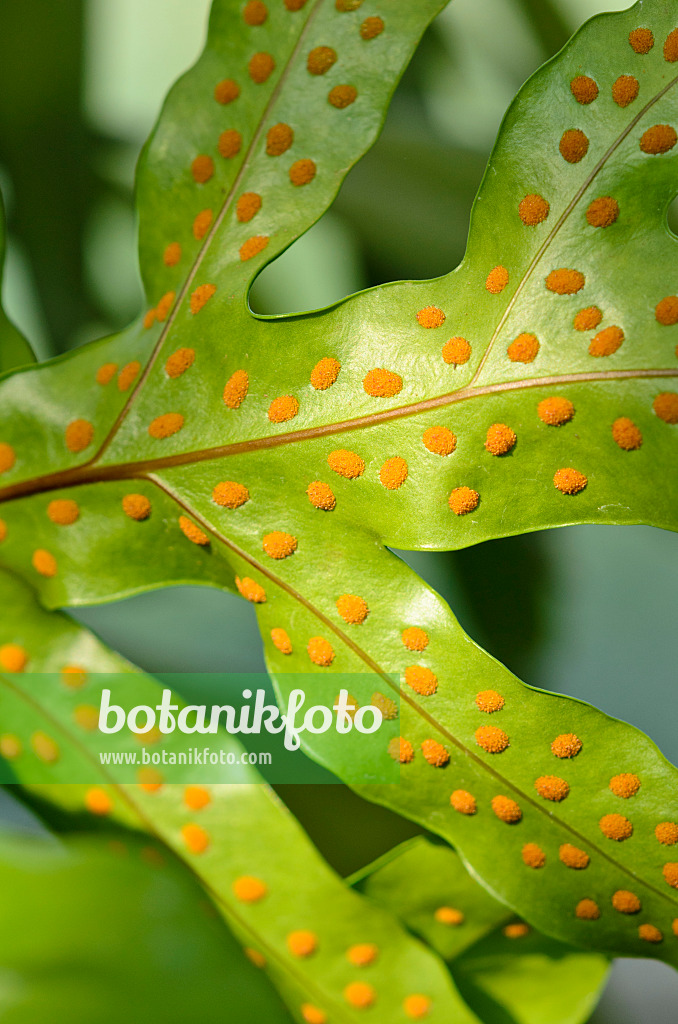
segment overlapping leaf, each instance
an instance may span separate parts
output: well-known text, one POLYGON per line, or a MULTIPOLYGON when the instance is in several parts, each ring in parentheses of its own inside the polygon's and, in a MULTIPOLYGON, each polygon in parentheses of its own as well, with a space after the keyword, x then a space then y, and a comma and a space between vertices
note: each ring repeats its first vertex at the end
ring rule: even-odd
MULTIPOLYGON (((73 812, 89 810, 134 828, 146 830, 169 846, 201 880, 238 939, 261 961, 297 1020, 314 1018, 307 1006, 335 1021, 358 1021, 362 1012, 349 987, 365 981, 384 1020, 406 1021, 405 1000, 412 994, 429 999, 431 1021, 476 1021, 455 990, 438 958, 399 926, 394 918, 347 888, 320 857, 306 836, 253 768, 240 764, 241 746, 227 734, 213 738, 211 746, 238 757, 233 767, 215 768, 213 778, 227 778, 229 783, 204 786, 163 785, 160 771, 139 768, 139 784, 117 784, 113 769, 99 764, 101 749, 132 752, 140 746, 127 732, 105 738, 92 729, 90 712, 96 709, 112 673, 126 673, 134 699, 152 706, 160 702, 161 688, 105 648, 92 635, 60 614, 42 611, 26 585, 2 573, 0 583, 4 613, 0 628, 0 646, 14 642, 30 653, 33 673, 0 674, 0 751, 8 757, 18 780, 29 779, 31 791, 73 812), (375 946, 379 955, 366 973, 346 956, 349 948, 367 943, 375 946), (294 932, 313 944, 305 950, 294 942, 294 932), (72 785, 73 778, 92 778, 93 786, 72 785), (81 674, 63 673, 65 667, 82 669, 81 674), (245 896, 235 883, 245 878, 245 896)), ((187 766, 171 777, 193 781, 193 767, 187 766)), ((125 700, 124 682, 120 679, 116 691, 125 700)))
MULTIPOLYGON (((153 311, 124 335, 2 383, 3 440, 16 458, 4 475, 2 563, 32 580, 49 606, 98 601, 170 582, 193 581, 240 589, 257 603, 272 671, 375 672, 375 689, 390 686, 390 672, 405 672, 401 733, 412 745, 399 787, 367 792, 449 837, 491 890, 546 932, 577 944, 676 961, 676 873, 671 851, 653 830, 676 817, 674 774, 647 738, 582 704, 527 689, 470 642, 441 601, 383 547, 455 548, 493 537, 574 522, 646 522, 675 529, 677 443, 675 240, 666 227, 666 208, 676 189, 676 14, 661 0, 595 19, 523 89, 507 116, 475 208, 467 256, 457 272, 433 282, 398 284, 362 293, 324 312, 269 320, 250 315, 245 295, 253 273, 323 211, 345 170, 374 136, 383 106, 413 42, 440 4, 373 3, 370 13, 351 3, 270 4, 264 24, 242 26, 236 4, 217 2, 206 56, 173 93, 139 171, 142 266, 153 311), (549 744, 560 734, 576 734, 583 745, 576 757, 558 761, 549 744), (149 499, 150 516, 135 522, 120 507, 131 490, 149 499), (66 526, 50 519, 50 501, 76 500, 78 520, 66 526), (518 803, 522 819, 509 825, 490 809, 497 795, 518 803), (490 721, 474 702, 476 693, 495 689, 504 705, 490 721), (608 788, 618 774, 632 775, 641 788, 626 801, 608 788), (470 791, 478 813, 461 815, 450 808, 450 793, 470 791), (598 823, 609 814, 626 820, 627 838, 609 838, 598 823), (583 849, 588 866, 569 869, 560 857, 563 845, 583 849), (201 241, 191 231, 197 213, 212 210, 211 226, 201 241), (331 90, 350 86, 357 92, 349 106, 334 106, 331 90), (538 846, 545 866, 528 867, 521 853, 527 844, 538 846), (630 891, 637 915, 616 911, 611 900, 630 891), (278 547, 262 541, 275 530, 290 536, 278 547), (272 644, 270 630, 286 630, 289 642, 272 644), (422 633, 400 642, 405 626, 422 633)), ((314 756, 354 783, 369 780, 329 735, 311 745, 314 756)), ((372 760, 390 756, 378 734, 372 760)))
POLYGON ((391 910, 445 959, 469 1002, 483 1021, 525 1024, 576 1024, 588 1020, 609 968, 608 960, 599 954, 585 953, 542 936, 518 921, 465 871, 454 851, 444 846, 435 846, 421 837, 400 846, 356 875, 354 883, 375 902, 391 910))

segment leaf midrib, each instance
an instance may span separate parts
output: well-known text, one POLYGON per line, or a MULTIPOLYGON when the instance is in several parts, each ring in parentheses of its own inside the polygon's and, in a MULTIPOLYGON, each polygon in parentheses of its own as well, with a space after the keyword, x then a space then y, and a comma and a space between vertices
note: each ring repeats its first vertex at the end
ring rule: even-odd
POLYGON ((93 460, 68 469, 27 479, 0 489, 0 504, 36 494, 90 484, 133 479, 147 479, 157 471, 286 445, 371 427, 391 420, 403 418, 472 399, 500 393, 567 384, 588 383, 634 379, 656 379, 678 377, 678 368, 603 371, 526 379, 474 387, 467 387, 443 395, 347 420, 225 445, 134 462, 98 466, 93 460))

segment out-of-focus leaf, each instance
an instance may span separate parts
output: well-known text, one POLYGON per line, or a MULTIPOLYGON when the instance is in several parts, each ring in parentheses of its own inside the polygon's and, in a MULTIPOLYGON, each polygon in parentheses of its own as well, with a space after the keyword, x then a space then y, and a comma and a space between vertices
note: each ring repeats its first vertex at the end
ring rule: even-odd
POLYGON ((390 854, 364 869, 352 881, 374 901, 395 913, 413 932, 426 940, 447 962, 467 1002, 486 1024, 581 1024, 588 1019, 607 975, 610 962, 601 954, 587 953, 550 939, 512 919, 512 914, 467 873, 453 849, 418 838, 393 850, 390 854))
POLYGON ((462 258, 468 230, 468 213, 485 165, 485 159, 477 153, 430 141, 422 132, 421 123, 405 109, 395 127, 387 128, 378 143, 352 171, 338 197, 336 207, 349 222, 361 242, 373 279, 388 280, 395 276, 430 277, 442 273, 462 258), (393 216, 394 207, 398 207, 398 217, 393 216))
POLYGON ((349 875, 370 860, 374 860, 396 846, 422 833, 416 824, 384 807, 365 801, 347 786, 334 785, 330 790, 326 786, 320 797, 317 787, 297 784, 282 784, 274 788, 294 816, 300 821, 314 843, 337 871, 344 877, 349 875), (337 821, 341 821, 341 842, 337 841, 337 821))
POLYGON ((68 1021, 72 1024, 117 1024, 123 1019, 157 1021, 167 1024, 182 1024, 189 1019, 218 1024, 228 1018, 246 1024, 283 1024, 292 1020, 264 976, 248 959, 213 911, 197 883, 158 847, 132 839, 111 839, 110 846, 90 840, 55 845, 7 838, 0 840, 0 880, 3 896, 0 906, 0 1016, 5 1024, 42 1024, 46 1021, 68 1021))
POLYGON ((84 231, 94 203, 103 191, 95 176, 92 155, 99 144, 86 122, 83 110, 83 61, 86 1, 80 0, 52 4, 51 0, 8 0, 0 5, 0 39, 3 45, 0 66, 0 159, 12 182, 12 227, 25 249, 50 334, 55 346, 51 351, 62 351, 72 344, 74 335, 98 316, 84 283, 84 231))
POLYGON ((552 55, 566 44, 570 34, 568 26, 557 5, 551 0, 518 0, 518 3, 547 53, 552 55))
MULTIPOLYGON (((267 972, 296 1018, 303 1019, 302 1006, 310 1004, 336 1022, 357 1022, 364 1013, 345 994, 355 982, 366 982, 383 1021, 406 1022, 405 999, 415 993, 430 999, 430 1021, 477 1024, 476 1018, 463 1004, 438 958, 415 939, 390 915, 354 892, 327 866, 289 813, 252 768, 240 762, 242 747, 226 733, 210 737, 210 747, 236 759, 234 765, 214 769, 214 779, 228 778, 230 784, 178 785, 176 779, 196 777, 190 764, 171 776, 175 784, 163 785, 162 769, 139 769, 139 785, 117 785, 111 769, 99 763, 102 750, 131 754, 140 747, 127 731, 105 737, 91 729, 91 712, 97 709, 111 673, 120 673, 115 692, 124 705, 158 705, 162 688, 108 650, 89 633, 61 614, 42 611, 31 592, 18 580, 0 572, 0 597, 4 612, 0 627, 0 648, 14 643, 30 657, 29 672, 0 673, 0 748, 8 754, 17 780, 31 779, 30 792, 74 813, 92 807, 103 817, 146 831, 165 842, 198 876, 239 940, 265 958, 267 972), (374 944, 380 953, 368 967, 359 967, 346 956, 351 946, 374 944), (290 935, 297 932, 310 933, 313 944, 307 954, 299 954, 290 935), (72 780, 80 777, 85 764, 94 786, 75 785, 72 780), (251 881, 245 881, 245 898, 237 880, 254 878, 258 898, 250 899, 251 881), (82 677, 67 673, 58 678, 66 666, 81 668, 82 677)), ((186 748, 173 733, 156 741, 157 751, 170 755, 186 748)))
POLYGON ((495 933, 480 942, 455 962, 451 971, 467 1003, 486 1024, 582 1024, 588 1020, 601 994, 609 965, 603 956, 564 945, 535 932, 512 938, 510 934, 495 933))
MULTIPOLYGON (((19 366, 23 366, 35 361, 35 357, 28 343, 10 320, 0 304, 0 374, 19 366)), ((2 281, 6 244, 4 207, 0 193, 0 282, 2 281)))

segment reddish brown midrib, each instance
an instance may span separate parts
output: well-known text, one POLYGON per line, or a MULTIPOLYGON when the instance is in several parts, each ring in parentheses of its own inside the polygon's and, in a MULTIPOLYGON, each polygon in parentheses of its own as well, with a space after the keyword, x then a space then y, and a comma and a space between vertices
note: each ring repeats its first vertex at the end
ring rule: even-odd
POLYGON ((101 467, 92 461, 77 467, 23 481, 0 490, 0 504, 32 495, 76 486, 120 480, 143 479, 158 471, 249 452, 274 448, 306 440, 367 428, 395 419, 403 418, 459 402, 489 395, 542 387, 554 387, 566 384, 591 383, 620 380, 678 377, 678 368, 662 369, 593 372, 522 380, 473 388, 467 387, 451 393, 352 419, 291 432, 163 457, 101 467))

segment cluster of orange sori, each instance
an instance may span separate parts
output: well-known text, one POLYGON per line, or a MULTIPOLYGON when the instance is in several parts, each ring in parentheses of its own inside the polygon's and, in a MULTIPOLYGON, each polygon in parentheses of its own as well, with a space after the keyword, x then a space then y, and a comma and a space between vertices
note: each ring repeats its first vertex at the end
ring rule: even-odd
MULTIPOLYGON (((585 284, 584 275, 575 270, 561 268, 550 273, 545 280, 547 289, 559 295, 575 295, 585 284)), ((540 343, 536 335, 524 331, 507 346, 507 355, 511 362, 532 363, 539 353, 540 343)), ((624 339, 624 331, 614 324, 601 331, 590 341, 589 352, 594 357, 609 356, 618 350, 624 339)), ((589 223, 598 227, 608 226, 616 220, 619 212, 618 203, 609 197, 601 197, 590 204, 587 213, 589 223)), ((520 217, 525 224, 533 225, 548 217, 549 203, 540 196, 532 194, 524 197, 519 206, 520 217)), ((443 360, 449 365, 462 365, 470 359, 471 347, 464 337, 452 337, 442 347, 443 360)), ((447 318, 444 311, 434 305, 420 309, 415 318, 421 326, 428 329, 441 327, 447 318)), ((575 329, 585 331, 594 329, 602 321, 602 314, 596 306, 579 311, 574 320, 575 329)), ((664 323, 678 323, 678 297, 668 297, 657 308, 657 320, 664 323)), ((487 289, 496 293, 502 290, 508 280, 506 272, 500 273, 505 268, 496 268, 488 278, 487 289)), ((372 394, 392 394, 397 392, 379 392, 369 389, 366 378, 365 390, 372 394)))
MULTIPOLYGON (((615 103, 621 107, 626 107, 636 99, 639 93, 639 82, 634 76, 622 75, 612 85, 611 94, 615 103)), ((599 88, 596 82, 588 76, 578 75, 570 82, 570 87, 573 97, 582 105, 588 105, 598 98, 599 88)))
MULTIPOLYGON (((661 124, 650 127, 642 135, 638 144, 642 152, 654 156, 670 151, 678 140, 678 135, 672 126, 661 124)), ((586 211, 586 221, 592 228, 608 228, 616 222, 620 214, 619 204, 613 196, 599 196, 590 202, 586 211)), ((527 226, 533 227, 546 221, 550 212, 550 202, 539 193, 529 193, 520 200, 518 210, 521 221, 527 226)), ((580 163, 587 155, 590 141, 580 128, 570 128, 563 133, 559 145, 561 155, 570 164, 580 163)), ((562 269, 551 272, 546 280, 547 287, 559 295, 573 295, 585 285, 585 277, 578 270, 562 269)), ((620 107, 627 107, 637 99, 641 87, 637 77, 626 74, 616 79, 611 88, 612 99, 620 107)), ((597 81, 586 75, 577 75, 569 83, 570 93, 579 105, 588 106, 598 99, 600 91, 597 81)), ((611 327, 592 341, 589 351, 592 356, 607 356, 616 351, 623 340, 623 333, 619 327, 611 327)), ((648 54, 654 45, 654 39, 650 29, 638 28, 629 33, 629 44, 636 54, 648 54)), ((581 312, 575 319, 575 328, 582 330, 594 329, 602 318, 599 310, 592 307, 581 312)), ((675 29, 665 40, 663 55, 667 62, 675 62, 678 57, 678 35, 675 29)), ((503 268, 496 268, 488 278, 487 289, 497 293, 503 280, 507 284, 507 276, 497 274, 503 268)), ((532 354, 523 346, 527 358, 517 357, 530 362, 536 355, 539 346, 533 346, 532 354)), ((659 322, 665 322, 658 316, 659 322)))
POLYGON ((167 319, 175 303, 176 297, 175 291, 169 291, 162 296, 155 307, 148 310, 143 321, 145 329, 150 329, 156 321, 163 324, 167 319))
POLYGON ((296 552, 298 545, 297 537, 283 531, 274 531, 264 536, 262 546, 264 552, 271 558, 275 560, 281 560, 286 558, 296 552))
POLYGON ((585 489, 588 484, 588 480, 586 476, 578 470, 572 467, 565 467, 557 470, 553 477, 554 486, 564 495, 576 495, 585 489))
MULTIPOLYGON (((358 626, 364 623, 370 612, 367 602, 363 597, 355 594, 342 594, 336 600, 335 604, 338 613, 348 626, 358 626)), ((427 667, 415 665, 407 668, 404 673, 405 682, 419 695, 429 696, 436 692, 438 683, 436 675, 427 667)), ((319 637, 311 639, 307 646, 307 652, 311 660, 320 667, 329 667, 335 656, 334 650, 329 642, 319 637)), ((429 645, 429 638, 426 632, 419 627, 406 627, 402 633, 401 640, 407 650, 421 652, 429 645)), ((280 653, 287 656, 293 653, 293 645, 290 637, 286 630, 280 627, 274 627, 270 634, 272 642, 280 653)), ((397 707, 393 701, 380 694, 374 694, 372 702, 377 704, 386 718, 397 718, 397 707)))
POLYGON ((123 366, 118 375, 117 385, 119 390, 124 393, 129 390, 136 380, 141 370, 141 365, 139 361, 133 360, 123 366))
POLYGON ((242 484, 234 481, 223 481, 215 485, 212 492, 212 501, 223 508, 236 509, 247 503, 250 499, 249 489, 242 484))
MULTIPOLYGON (((354 594, 341 594, 335 603, 338 614, 348 626, 359 626, 364 623, 370 612, 367 602, 362 596, 354 594)), ((404 669, 404 681, 413 691, 421 696, 431 696, 437 691, 438 681, 434 672, 426 666, 412 665, 404 669)), ((311 661, 320 667, 329 667, 335 659, 335 653, 331 644, 322 637, 314 637, 307 643, 307 652, 311 661)), ((270 557, 279 558, 287 557, 295 551, 296 538, 282 533, 267 536, 264 540, 264 549, 270 557)), ((406 650, 421 652, 429 645, 429 637, 421 627, 406 627, 400 636, 406 650)), ((274 627, 270 634, 272 643, 280 653, 287 656, 292 654, 294 649, 290 636, 284 628, 274 627)), ((374 694, 373 699, 386 718, 397 718, 397 706, 390 698, 386 698, 381 694, 374 694)))
MULTIPOLYGON (((437 741, 430 738, 423 741, 420 746, 423 757, 432 767, 442 768, 449 762, 450 756, 446 747, 437 741)), ((414 760, 415 754, 413 744, 405 738, 401 736, 392 738, 388 745, 388 752, 390 756, 401 764, 409 764, 414 760)))
MULTIPOLYGON (((649 155, 656 155, 668 152, 678 142, 678 135, 672 126, 663 124, 650 127, 643 134, 639 143, 641 151, 649 155)), ((589 139, 583 131, 571 128, 565 131, 560 140, 560 153, 568 163, 577 164, 586 157, 589 147, 589 139)), ((620 107, 625 108, 637 100, 641 85, 635 76, 624 74, 617 78, 611 88, 612 99, 620 107)), ((583 106, 588 106, 598 99, 601 90, 595 80, 586 75, 578 75, 570 81, 570 91, 575 101, 583 106)), ((636 54, 645 55, 654 47, 654 37, 649 29, 639 28, 631 31, 628 42, 636 54)), ((607 202, 607 210, 602 206, 603 200, 598 200, 598 207, 593 219, 588 220, 594 226, 607 226, 615 221, 619 209, 613 210, 611 197, 603 197, 607 202), (602 223, 595 222, 597 214, 601 215, 602 223)), ((673 63, 678 59, 678 30, 673 30, 664 42, 663 55, 666 62, 673 63)), ((537 223, 539 220, 527 220, 526 223, 537 223)))
POLYGON ((576 294, 584 288, 586 283, 585 275, 578 270, 570 268, 558 268, 550 272, 545 279, 545 284, 548 291, 561 296, 567 296, 576 294))
MULTIPOLYGON (((262 547, 265 553, 274 560, 282 560, 294 554, 297 549, 297 538, 283 531, 274 531, 263 538, 262 547)), ((307 641, 306 648, 308 657, 312 663, 322 668, 328 668, 335 660, 335 651, 333 646, 324 636, 313 636, 307 641)), ((344 595, 336 601, 338 612, 347 623, 361 624, 368 615, 367 603, 357 595, 344 595)), ((239 593, 247 600, 255 604, 267 603, 267 593, 263 586, 249 577, 236 577, 235 582, 239 593)), ((292 642, 285 628, 274 627, 270 634, 272 642, 279 652, 285 655, 290 655, 294 652, 292 642)), ((197 531, 199 529, 187 519, 187 523, 197 531)), ((193 543, 201 543, 198 539, 193 543)))
POLYGON ((413 665, 405 669, 404 674, 405 683, 416 693, 420 696, 431 696, 437 692, 438 686, 438 681, 437 677, 433 671, 425 666, 413 665))
MULTIPOLYGON (((620 913, 628 915, 637 915, 642 909, 642 903, 636 894, 628 890, 620 889, 613 893, 610 901, 614 910, 620 913)), ((600 919, 602 912, 601 908, 597 902, 590 898, 583 898, 577 903, 574 913, 579 920, 586 921, 594 921, 600 919)), ((664 941, 664 934, 656 925, 649 923, 643 923, 638 926, 637 933, 640 940, 656 944, 664 941)), ((674 935, 678 936, 678 918, 672 921, 671 928, 674 935)))
MULTIPOLYGON (((389 721, 394 720, 398 717, 398 705, 394 700, 377 691, 373 693, 370 699, 371 705, 379 709, 384 719, 389 721)), ((357 703, 357 701, 352 702, 357 703)))
MULTIPOLYGON (((43 730, 37 730, 23 740, 13 733, 0 733, 0 756, 11 762, 16 760, 26 753, 31 753, 45 764, 56 764, 61 756, 60 748, 55 739, 43 730)), ((26 670, 30 660, 29 655, 25 648, 19 643, 7 643, 0 646, 0 670, 7 673, 20 673, 26 670)), ((88 678, 86 670, 80 666, 66 665, 61 668, 60 676, 62 685, 71 691, 81 690, 85 685, 88 678)), ((95 706, 82 704, 73 709, 73 721, 87 731, 94 731, 98 724, 98 712, 95 706)), ((85 806, 94 813, 108 813, 111 806, 109 798, 103 790, 91 790, 86 794, 85 806)))
POLYGON ((193 364, 195 360, 195 353, 194 349, 186 347, 181 347, 169 356, 165 364, 165 372, 169 378, 175 379, 183 375, 193 364))
POLYGON ((23 741, 16 735, 7 733, 0 736, 0 755, 10 762, 19 758, 26 752, 30 751, 41 761, 46 764, 53 764, 59 761, 61 754, 59 746, 54 739, 41 729, 32 733, 28 739, 28 746, 25 752, 23 741))
POLYGON ((351 594, 342 594, 336 601, 336 607, 339 614, 346 623, 352 625, 361 625, 366 619, 369 613, 369 608, 367 603, 363 597, 351 594))
MULTIPOLYGON (((600 818, 599 827, 605 837, 619 843, 633 835, 633 824, 619 813, 609 813, 600 818)), ((555 802, 563 801, 569 794, 569 784, 558 776, 548 775, 535 779, 535 790, 545 799, 555 802)), ((626 772, 613 776, 609 781, 609 791, 623 799, 631 799, 641 790, 641 780, 635 773, 626 772)), ((522 809, 512 798, 500 794, 491 800, 491 808, 495 815, 507 824, 514 825, 522 820, 522 809)), ((508 736, 501 730, 491 727, 481 727, 476 733, 476 742, 490 753, 500 753, 509 746, 508 736)), ((569 842, 559 846, 558 860, 571 870, 584 871, 590 864, 590 855, 569 842)), ((584 746, 576 733, 558 735, 552 742, 550 748, 553 755, 562 759, 570 759, 577 756, 584 746)), ((639 913, 642 908, 640 898, 627 890, 616 890, 611 897, 611 904, 616 911, 630 915, 639 913)), ((469 791, 458 789, 450 795, 450 806, 458 813, 468 816, 476 815, 478 809, 476 799, 469 791)), ((521 849, 522 862, 530 869, 537 870, 544 868, 547 862, 547 854, 536 842, 526 842, 521 849)), ((476 696, 476 704, 480 710, 491 713, 504 707, 503 697, 494 691, 483 691, 476 696)), ((656 826, 654 834, 658 842, 665 845, 675 845, 678 841, 678 823, 666 821, 656 826)), ((583 898, 575 907, 575 916, 582 920, 596 920, 602 915, 599 905, 589 898, 583 898)), ((663 941, 663 933, 653 925, 645 924, 638 928, 639 937, 645 941, 658 942, 663 941)), ((678 863, 668 862, 662 869, 663 880, 670 886, 678 889, 678 863)), ((672 932, 678 937, 678 918, 672 922, 672 932)), ((411 760, 412 748, 409 744, 404 761, 411 760)))
POLYGON ((74 501, 70 499, 56 499, 49 502, 47 509, 47 514, 50 521, 56 525, 60 525, 64 526, 71 525, 77 521, 80 514, 80 510, 78 504, 74 501))
POLYGON ((165 439, 180 431, 184 427, 185 419, 182 414, 173 412, 168 412, 157 417, 148 425, 148 433, 152 438, 160 440, 165 439))
POLYGON ((88 448, 93 441, 95 432, 92 423, 84 419, 76 419, 68 424, 65 430, 65 441, 67 449, 74 454, 78 454, 88 448))
MULTIPOLYGON (((268 51, 257 51, 250 57, 243 75, 255 89, 269 81, 276 69, 276 60, 268 51)), ((265 150, 268 157, 280 157, 294 144, 294 130, 289 124, 277 123, 270 127, 266 135, 265 150)), ((331 46, 316 46, 306 56, 306 67, 309 75, 321 78, 337 63, 338 55, 331 46)), ((236 128, 227 128, 220 133, 214 150, 223 160, 230 161, 243 154, 243 135, 236 128)), ((203 186, 212 180, 217 172, 216 158, 208 153, 200 153, 192 160, 190 173, 197 186, 203 186)), ((316 162, 308 157, 295 160, 288 168, 289 182, 296 187, 304 187, 314 180, 317 172, 316 162)), ((261 209, 263 202, 260 194, 246 191, 236 200, 235 213, 239 223, 249 223, 261 209)), ((224 78, 215 85, 213 95, 219 106, 228 107, 240 100, 242 85, 233 78, 224 78)), ((346 83, 333 86, 327 96, 328 104, 339 111, 345 109, 356 101, 359 93, 354 85, 346 83)), ((255 32, 267 23, 269 14, 266 4, 258 0, 252 0, 243 8, 243 19, 255 32)), ((201 242, 216 223, 213 209, 207 208, 196 212, 191 227, 194 238, 201 242)), ((269 241, 269 235, 250 236, 240 247, 239 256, 243 262, 263 252, 269 241)), ((386 26, 379 16, 370 16, 361 23, 359 30, 361 38, 368 42, 380 36, 386 26)), ((168 269, 178 266, 183 259, 183 245, 178 239, 166 243, 163 253, 163 262, 168 269)), ((172 292, 172 299, 167 306, 167 296, 146 314, 144 325, 148 328, 165 319, 175 296, 172 292)), ((286 9, 292 13, 302 9, 307 0, 285 0, 286 9)))
MULTIPOLYGON (((655 317, 657 322, 663 326, 673 326, 678 324, 678 296, 674 295, 669 295, 661 299, 657 304, 655 308, 655 317)), ((678 344, 673 351, 678 358, 678 344)))
POLYGON ((496 295, 501 294, 507 286, 510 278, 509 271, 502 265, 496 265, 488 274, 485 283, 486 290, 491 294, 496 295))
POLYGON ((484 447, 490 454, 498 456, 508 454, 515 445, 517 440, 517 436, 513 430, 505 424, 501 423, 495 423, 488 428, 484 447))
MULTIPOLYGON (((117 374, 117 386, 121 393, 127 392, 137 378, 141 369, 141 363, 135 360, 126 364, 119 370, 118 364, 113 362, 106 362, 99 367, 95 376, 96 382, 103 387, 109 384, 117 374)), ((174 293, 168 293, 164 300, 164 305, 162 299, 158 309, 162 304, 161 314, 165 320, 169 309, 167 297, 171 296, 170 303, 174 301, 174 293)), ((157 308, 152 310, 153 316, 151 324, 159 317, 157 308)), ((168 367, 168 375, 173 376, 178 374, 171 374, 168 367)), ((76 451, 81 449, 70 449, 76 451)), ((188 352, 192 350, 182 350, 188 352)))
POLYGON ((192 543, 200 547, 207 547, 210 542, 209 536, 189 518, 181 515, 178 520, 179 527, 186 538, 192 543))
POLYGON ((507 733, 502 729, 497 726, 489 725, 484 725, 477 728, 474 735, 475 741, 486 753, 495 754, 499 754, 505 751, 510 745, 510 739, 507 733))
POLYGON ((530 927, 525 922, 517 921, 519 922, 508 923, 502 930, 502 934, 507 938, 512 940, 524 937, 530 933, 530 927))
MULTIPOLYGON (((562 396, 552 396, 540 401, 537 408, 539 418, 548 426, 561 426, 571 421, 575 413, 575 407, 570 400, 562 396)), ((619 417, 613 422, 611 429, 613 440, 624 451, 638 450, 642 445, 643 441, 642 433, 635 423, 628 417, 619 417)), ((557 487, 562 490, 567 481, 562 475, 553 481, 557 487)), ((570 490, 565 493, 577 493, 570 490)))
POLYGON ((58 569, 58 564, 53 554, 45 549, 39 548, 34 551, 31 559, 32 565, 36 572, 42 576, 49 579, 57 575, 58 569))
MULTIPOLYGON (((231 892, 236 901, 245 905, 256 905, 265 901, 269 893, 269 884, 257 875, 237 875, 231 882, 231 892)), ((322 939, 318 933, 308 928, 289 929, 284 940, 287 952, 296 959, 303 960, 313 957, 321 947, 322 939)), ((189 821, 181 827, 180 833, 182 842, 190 854, 197 856, 205 855, 210 849, 212 841, 209 831, 197 821, 189 821)), ((343 995, 347 1003, 357 1008, 367 1008, 377 1000, 377 992, 372 985, 359 979, 348 983, 343 990, 343 995)), ((378 960, 381 951, 375 943, 357 942, 345 949, 345 958, 352 967, 363 969, 378 960)), ((211 805, 212 797, 208 788, 192 785, 184 788, 183 801, 187 809, 196 813, 211 805)), ((415 993, 404 998, 403 1006, 407 1014, 413 1019, 418 1019, 426 1015, 432 1004, 430 997, 415 993)), ((323 1011, 309 1004, 303 1004, 302 1015, 309 1024, 322 1024, 327 1018, 323 1011)), ((248 948, 245 953, 255 965, 262 968, 266 966, 266 957, 256 949, 248 948)), ((162 782, 153 781, 140 783, 140 787, 147 793, 156 794, 162 789, 162 782)), ((102 797, 98 794, 92 797, 92 804, 98 804, 102 797)), ((99 810, 94 813, 106 813, 99 810)))

